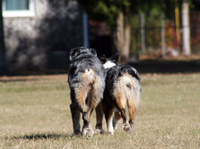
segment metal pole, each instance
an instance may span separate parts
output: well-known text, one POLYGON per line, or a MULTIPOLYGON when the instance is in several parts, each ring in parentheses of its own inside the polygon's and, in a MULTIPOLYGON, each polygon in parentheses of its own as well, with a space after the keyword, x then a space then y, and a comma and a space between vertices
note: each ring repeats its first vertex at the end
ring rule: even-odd
POLYGON ((163 12, 161 14, 161 33, 162 47, 162 56, 165 56, 165 16, 163 12))
POLYGON ((144 13, 141 13, 141 47, 142 53, 145 53, 145 17, 144 13))
POLYGON ((84 10, 83 15, 83 45, 84 47, 88 47, 89 46, 88 41, 88 16, 84 10))

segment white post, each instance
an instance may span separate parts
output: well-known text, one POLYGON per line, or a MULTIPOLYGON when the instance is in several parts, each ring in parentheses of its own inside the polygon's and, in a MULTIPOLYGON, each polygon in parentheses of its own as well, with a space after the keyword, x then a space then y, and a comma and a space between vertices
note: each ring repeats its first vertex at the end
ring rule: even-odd
POLYGON ((165 54, 165 16, 163 12, 161 14, 161 33, 162 47, 162 56, 166 55, 165 54))
POLYGON ((145 16, 143 12, 141 15, 141 45, 142 53, 145 53, 145 17, 144 19, 145 16))
POLYGON ((189 17, 189 5, 187 1, 188 0, 184 0, 183 4, 182 5, 182 16, 183 32, 183 54, 187 56, 190 55, 190 50, 191 52, 190 45, 190 32, 189 17))
POLYGON ((84 10, 83 15, 83 45, 84 47, 88 47, 89 46, 88 41, 88 16, 84 10))

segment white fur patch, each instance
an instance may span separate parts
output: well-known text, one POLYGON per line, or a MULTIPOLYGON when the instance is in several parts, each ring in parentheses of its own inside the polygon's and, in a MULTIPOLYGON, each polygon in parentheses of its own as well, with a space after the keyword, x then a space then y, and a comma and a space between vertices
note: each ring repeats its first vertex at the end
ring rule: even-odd
POLYGON ((123 82, 130 83, 132 81, 130 76, 124 75, 122 79, 125 81, 123 82))
POLYGON ((105 69, 110 68, 114 66, 116 66, 116 64, 110 61, 107 61, 103 66, 105 69))
POLYGON ((107 128, 107 133, 111 133, 113 136, 114 133, 112 121, 112 119, 110 119, 109 121, 108 119, 107 128))

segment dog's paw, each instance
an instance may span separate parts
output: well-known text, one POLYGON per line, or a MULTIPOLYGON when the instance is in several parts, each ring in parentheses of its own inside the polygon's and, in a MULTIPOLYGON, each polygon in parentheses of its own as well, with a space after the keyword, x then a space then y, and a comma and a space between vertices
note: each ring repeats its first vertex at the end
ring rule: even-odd
POLYGON ((103 129, 96 129, 95 132, 97 134, 103 134, 103 129))
POLYGON ((106 133, 113 135, 114 135, 114 130, 110 131, 109 131, 106 133))
POLYGON ((129 123, 125 123, 122 125, 122 129, 125 131, 130 133, 131 132, 131 128, 129 123))
POLYGON ((91 128, 87 128, 83 129, 83 134, 88 138, 92 138, 94 133, 93 129, 91 128))

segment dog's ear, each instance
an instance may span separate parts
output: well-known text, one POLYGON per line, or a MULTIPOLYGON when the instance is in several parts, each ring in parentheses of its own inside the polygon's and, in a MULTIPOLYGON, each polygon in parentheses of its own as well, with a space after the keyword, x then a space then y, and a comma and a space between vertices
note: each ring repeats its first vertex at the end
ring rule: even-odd
POLYGON ((76 52, 72 55, 70 55, 70 61, 73 61, 77 55, 79 53, 77 52, 76 52))
POLYGON ((118 51, 115 55, 110 58, 114 63, 117 63, 119 58, 120 52, 118 51))
POLYGON ((98 57, 102 64, 106 63, 107 59, 106 59, 105 55, 101 55, 103 56, 98 57))
POLYGON ((73 48, 75 49, 71 49, 70 54, 70 61, 73 61, 78 54, 79 48, 73 48))
POLYGON ((89 50, 93 55, 97 56, 97 53, 95 49, 91 48, 89 48, 89 50))

